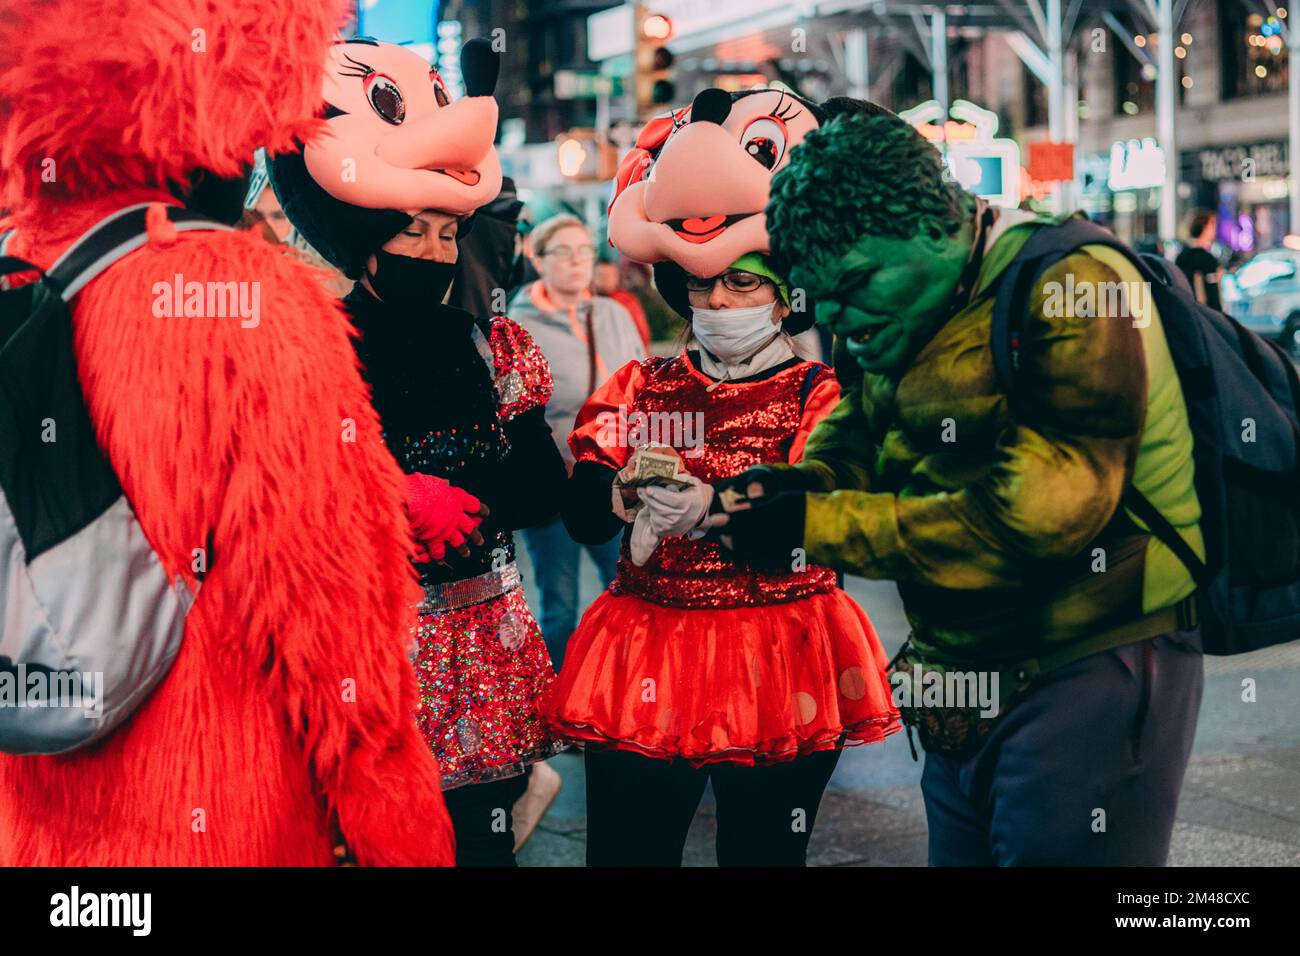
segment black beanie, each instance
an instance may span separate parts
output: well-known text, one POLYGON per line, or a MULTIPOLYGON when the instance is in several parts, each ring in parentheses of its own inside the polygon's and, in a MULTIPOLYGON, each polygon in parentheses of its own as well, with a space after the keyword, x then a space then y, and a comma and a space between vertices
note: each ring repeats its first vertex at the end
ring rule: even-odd
POLYGON ((219 177, 207 170, 200 170, 190 175, 188 191, 182 190, 180 196, 186 207, 227 225, 234 225, 240 221, 244 210, 244 200, 248 192, 252 166, 250 162, 240 175, 229 177, 219 177))
POLYGON ((268 158, 267 167, 269 181, 284 212, 302 238, 324 258, 353 279, 362 276, 368 258, 414 220, 408 213, 395 210, 363 208, 346 203, 330 195, 312 177, 306 168, 303 154, 301 150, 268 158))

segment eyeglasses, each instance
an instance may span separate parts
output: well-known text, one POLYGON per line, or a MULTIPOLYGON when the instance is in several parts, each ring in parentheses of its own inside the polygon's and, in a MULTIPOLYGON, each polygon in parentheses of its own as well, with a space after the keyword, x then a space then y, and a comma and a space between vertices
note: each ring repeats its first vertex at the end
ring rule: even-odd
POLYGON ((562 245, 550 248, 539 254, 545 258, 559 258, 583 261, 593 259, 596 253, 596 249, 594 245, 588 244, 574 247, 562 245))
POLYGON ((720 280, 726 289, 738 293, 753 292, 769 279, 752 273, 741 271, 732 271, 710 278, 704 278, 688 275, 686 279, 686 287, 688 292, 695 293, 711 292, 716 282, 720 280))

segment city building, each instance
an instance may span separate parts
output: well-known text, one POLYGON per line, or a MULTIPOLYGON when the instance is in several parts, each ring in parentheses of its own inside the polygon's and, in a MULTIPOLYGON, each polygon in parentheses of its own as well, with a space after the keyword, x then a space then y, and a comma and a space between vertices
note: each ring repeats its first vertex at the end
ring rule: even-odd
MULTIPOLYGON (((703 87, 741 88, 779 82, 814 100, 835 94, 866 96, 900 112, 932 99, 964 99, 995 113, 1001 136, 1014 138, 1026 156, 1029 144, 1050 140, 1050 76, 1043 78, 1052 31, 1041 15, 1053 8, 1052 0, 943 4, 886 0, 849 0, 796 4, 783 0, 651 0, 642 6, 669 19, 674 31, 665 45, 673 54, 677 106, 686 103, 703 87)), ((1172 210, 1179 224, 1197 206, 1220 211, 1220 241, 1241 254, 1281 244, 1292 228, 1289 211, 1287 9, 1264 0, 1185 0, 1173 3, 1174 141, 1172 210)), ((1139 0, 1058 0, 1064 104, 1057 141, 1075 142, 1075 182, 1057 191, 1024 175, 1022 196, 1036 206, 1080 206, 1137 246, 1155 250, 1159 245, 1167 163, 1157 116, 1158 34, 1147 4, 1139 0)))

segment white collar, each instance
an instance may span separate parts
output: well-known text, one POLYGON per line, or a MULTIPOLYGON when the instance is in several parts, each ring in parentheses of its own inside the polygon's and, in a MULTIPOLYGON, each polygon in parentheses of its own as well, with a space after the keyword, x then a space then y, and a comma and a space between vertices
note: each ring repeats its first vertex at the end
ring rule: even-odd
POLYGON ((729 381, 759 374, 796 356, 789 336, 783 331, 750 357, 737 363, 729 364, 716 359, 700 345, 698 353, 700 357, 700 370, 708 376, 720 381, 729 381))

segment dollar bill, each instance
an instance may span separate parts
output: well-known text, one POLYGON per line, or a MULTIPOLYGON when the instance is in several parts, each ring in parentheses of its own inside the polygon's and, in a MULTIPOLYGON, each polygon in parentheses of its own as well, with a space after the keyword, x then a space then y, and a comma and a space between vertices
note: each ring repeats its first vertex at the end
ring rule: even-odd
POLYGON ((649 449, 640 449, 635 458, 637 467, 635 481, 639 483, 648 483, 656 479, 673 480, 681 464, 680 458, 673 454, 659 453, 649 449))
POLYGON ((618 474, 618 482, 621 487, 630 489, 653 484, 658 485, 679 488, 687 487, 687 483, 675 477, 681 467, 681 459, 673 452, 663 452, 643 447, 637 449, 627 464, 618 474))

